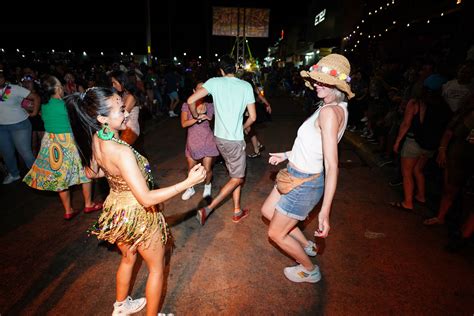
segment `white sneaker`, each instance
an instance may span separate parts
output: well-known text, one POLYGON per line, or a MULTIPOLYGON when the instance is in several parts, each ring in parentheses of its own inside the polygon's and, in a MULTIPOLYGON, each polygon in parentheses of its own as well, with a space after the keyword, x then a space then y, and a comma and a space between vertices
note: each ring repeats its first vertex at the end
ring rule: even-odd
POLYGON ((10 175, 12 174, 7 174, 7 175, 4 179, 2 184, 9 184, 20 179, 21 177, 19 175, 14 177, 14 176, 10 175))
POLYGON ((311 271, 307 271, 301 264, 296 266, 291 267, 287 267, 284 269, 284 273, 287 278, 291 281, 299 283, 304 282, 315 283, 319 281, 320 281, 321 277, 320 271, 318 266, 316 265, 315 265, 313 270, 311 271))
POLYGON ((141 310, 145 307, 146 303, 146 298, 141 298, 134 300, 129 296, 128 295, 127 299, 121 302, 115 302, 114 305, 114 312, 113 310, 112 316, 124 316, 132 314, 137 312, 141 310))
POLYGON ((178 115, 173 111, 169 111, 169 117, 174 118, 174 117, 178 117, 178 115))
POLYGON ((192 188, 188 188, 183 194, 181 198, 183 199, 181 200, 187 200, 191 198, 195 193, 195 191, 194 187, 190 187, 192 188))
POLYGON ((203 197, 204 198, 211 196, 211 193, 212 185, 210 182, 209 184, 205 184, 204 186, 203 197))
POLYGON ((308 245, 304 247, 304 250, 307 255, 311 257, 313 257, 317 255, 318 248, 316 244, 312 241, 309 241, 308 245))

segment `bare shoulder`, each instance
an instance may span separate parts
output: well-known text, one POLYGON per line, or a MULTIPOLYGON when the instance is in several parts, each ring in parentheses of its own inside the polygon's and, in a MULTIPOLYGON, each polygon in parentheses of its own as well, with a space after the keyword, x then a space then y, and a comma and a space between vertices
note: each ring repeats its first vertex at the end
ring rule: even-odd
POLYGON ((98 143, 99 155, 101 161, 107 161, 111 163, 115 166, 119 165, 125 160, 129 158, 134 157, 132 150, 127 146, 117 143, 113 141, 107 141, 98 143))
POLYGON ((331 120, 335 120, 337 121, 340 115, 341 113, 342 115, 342 110, 339 106, 335 105, 334 106, 330 105, 328 106, 324 106, 320 111, 319 118, 321 118, 323 122, 324 121, 331 120))

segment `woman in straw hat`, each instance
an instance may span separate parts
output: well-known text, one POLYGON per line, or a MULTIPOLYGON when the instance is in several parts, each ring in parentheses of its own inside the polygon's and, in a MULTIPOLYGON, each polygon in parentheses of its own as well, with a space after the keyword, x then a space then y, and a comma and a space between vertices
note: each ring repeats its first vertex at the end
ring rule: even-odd
POLYGON ((305 80, 305 84, 311 89, 316 89, 317 95, 323 102, 322 106, 300 126, 291 151, 276 153, 270 153, 269 164, 276 165, 288 159, 287 170, 292 183, 302 183, 288 192, 279 192, 280 186, 275 186, 262 206, 262 213, 270 222, 268 235, 278 246, 296 260, 300 264, 296 266, 284 268, 284 275, 293 282, 318 282, 321 277, 318 266, 314 265, 308 256, 315 256, 317 251, 316 246, 312 241, 308 241, 297 225, 299 221, 303 221, 320 200, 324 193, 323 203, 318 217, 319 221, 319 227, 314 236, 326 238, 329 232, 329 217, 332 201, 336 190, 338 171, 338 160, 337 145, 342 137, 347 124, 348 116, 346 100, 354 97, 349 85, 350 63, 343 55, 331 54, 322 59, 308 71, 302 71, 301 75, 305 80))

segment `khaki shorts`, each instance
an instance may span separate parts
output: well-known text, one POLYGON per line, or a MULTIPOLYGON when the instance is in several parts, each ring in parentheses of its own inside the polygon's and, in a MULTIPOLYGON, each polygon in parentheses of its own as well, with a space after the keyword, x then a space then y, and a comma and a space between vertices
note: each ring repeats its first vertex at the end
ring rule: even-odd
POLYGON ((423 155, 424 156, 428 158, 430 158, 434 155, 434 151, 432 150, 427 150, 420 147, 416 140, 410 137, 406 137, 404 144, 401 151, 401 157, 404 158, 417 158, 423 155))
POLYGON ((224 160, 230 176, 232 178, 245 178, 246 162, 246 154, 245 147, 246 149, 246 144, 244 140, 240 141, 227 140, 215 137, 215 141, 218 149, 224 160))

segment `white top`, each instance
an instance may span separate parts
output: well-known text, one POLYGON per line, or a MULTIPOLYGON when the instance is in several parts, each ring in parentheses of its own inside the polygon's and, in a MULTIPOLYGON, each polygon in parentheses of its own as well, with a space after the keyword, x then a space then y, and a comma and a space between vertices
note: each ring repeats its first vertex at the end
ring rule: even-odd
POLYGON ((461 84, 455 79, 450 81, 449 81, 442 86, 442 94, 445 100, 448 104, 452 111, 455 112, 462 106, 462 101, 469 96, 474 86, 472 82, 469 84, 461 84))
MULTIPOLYGON (((315 123, 319 116, 320 110, 323 108, 321 107, 316 110, 314 114, 303 123, 298 130, 296 138, 290 155, 288 160, 300 171, 311 174, 321 173, 324 168, 322 142, 322 137, 320 128, 316 128, 315 123)), ((338 134, 338 143, 341 139, 347 126, 348 115, 346 102, 342 102, 338 104, 344 111, 344 123, 338 134)))
POLYGON ((128 115, 126 126, 132 130, 138 137, 140 133, 140 128, 138 118, 139 120, 139 106, 137 105, 135 105, 129 113, 129 117, 128 115))
POLYGON ((30 93, 30 91, 20 86, 6 83, 4 88, 0 89, 0 97, 4 101, 0 101, 0 125, 6 125, 15 124, 26 120, 29 116, 25 109, 21 105, 23 99, 27 97, 30 93), (9 86, 11 90, 7 89, 9 86))

